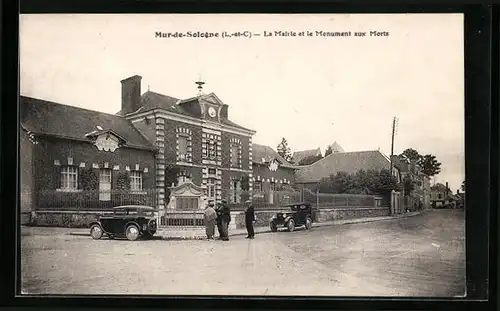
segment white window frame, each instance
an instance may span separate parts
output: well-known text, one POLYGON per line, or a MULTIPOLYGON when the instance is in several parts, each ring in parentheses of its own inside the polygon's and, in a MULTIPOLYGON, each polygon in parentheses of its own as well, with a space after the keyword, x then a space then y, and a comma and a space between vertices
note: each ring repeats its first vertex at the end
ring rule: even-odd
POLYGON ((61 168, 60 183, 60 190, 65 191, 77 191, 78 189, 78 167, 74 166, 62 166, 61 168), (74 177, 74 180, 70 181, 70 177, 74 177))
POLYGON ((235 180, 231 180, 231 202, 234 203, 240 203, 241 201, 241 181, 236 179, 235 180))
POLYGON ((188 149, 189 139, 188 135, 179 135, 178 140, 178 144, 179 148, 178 153, 178 159, 181 161, 187 161, 188 159, 188 149), (185 149, 183 154, 180 148, 181 144, 180 143, 181 139, 184 139, 185 141, 185 149))
POLYGON ((263 185, 262 181, 258 180, 254 181, 254 186, 253 188, 255 192, 262 192, 263 190, 263 185), (256 186, 259 185, 258 187, 256 186))
POLYGON ((143 176, 141 171, 135 171, 135 170, 130 172, 130 190, 133 192, 141 192, 143 189, 143 176))
POLYGON ((231 167, 236 168, 240 168, 241 166, 241 159, 240 155, 241 151, 241 144, 237 143, 231 143, 230 150, 231 148, 231 153, 230 157, 231 163, 231 167), (234 152, 236 152, 236 156, 235 157, 234 152))
POLYGON ((210 200, 215 200, 216 198, 216 179, 214 178, 208 178, 207 181, 207 198, 210 200))
POLYGON ((214 161, 217 159, 217 143, 216 141, 212 141, 208 140, 204 142, 205 146, 205 151, 203 154, 203 158, 206 159, 214 161))

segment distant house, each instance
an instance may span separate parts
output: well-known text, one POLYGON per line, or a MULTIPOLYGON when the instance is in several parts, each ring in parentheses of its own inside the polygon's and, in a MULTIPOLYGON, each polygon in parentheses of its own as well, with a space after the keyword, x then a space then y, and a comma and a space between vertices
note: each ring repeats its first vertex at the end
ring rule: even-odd
POLYGON ((327 147, 328 148, 326 149, 331 148, 332 152, 335 153, 341 153, 345 152, 343 148, 335 141, 335 142, 327 147))
MULTIPOLYGON (((423 173, 421 168, 415 161, 411 161, 403 157, 398 156, 394 155, 392 158, 393 164, 394 166, 399 168, 400 173, 398 177, 398 181, 401 182, 407 177, 411 179, 414 185, 414 189, 411 195, 412 198, 417 201, 422 203, 426 207, 430 205, 430 178, 423 173)), ((395 173, 393 169, 393 174, 395 173)))
POLYGON ((300 161, 309 157, 320 156, 321 154, 321 149, 319 148, 315 149, 314 149, 299 151, 294 152, 292 156, 292 162, 297 166, 300 161))
POLYGON ((441 207, 446 205, 452 198, 452 193, 448 186, 441 183, 437 183, 431 187, 431 196, 430 200, 433 207, 441 207))
MULTIPOLYGON (((354 174, 360 170, 375 170, 390 169, 390 159, 377 150, 378 151, 366 151, 337 153, 333 153, 310 165, 300 166, 295 175, 296 183, 299 188, 307 188, 311 190, 315 190, 321 179, 340 172, 345 172, 350 174, 354 174)), ((393 169, 396 171, 395 175, 399 175, 398 168, 396 167, 393 169)))
POLYGON ((294 184, 295 180, 295 176, 294 174, 297 167, 288 162, 275 151, 271 147, 257 144, 253 144, 252 149, 253 173, 253 188, 254 192, 267 192, 285 188, 294 184))

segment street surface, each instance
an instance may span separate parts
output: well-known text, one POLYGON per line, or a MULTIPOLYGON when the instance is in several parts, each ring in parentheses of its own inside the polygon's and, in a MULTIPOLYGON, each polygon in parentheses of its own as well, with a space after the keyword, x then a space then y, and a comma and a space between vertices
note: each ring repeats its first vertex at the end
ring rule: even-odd
POLYGON ((131 242, 124 240, 96 240, 83 236, 72 236, 47 227, 46 234, 22 236, 21 260, 22 264, 22 293, 33 294, 66 294, 203 295, 281 295, 376 296, 437 296, 441 297, 462 296, 465 292, 465 218, 463 210, 432 210, 417 216, 392 220, 317 228, 310 231, 300 230, 292 233, 282 232, 257 235, 254 240, 248 240, 241 236, 232 237, 229 242, 195 240, 179 241, 151 240, 131 242))

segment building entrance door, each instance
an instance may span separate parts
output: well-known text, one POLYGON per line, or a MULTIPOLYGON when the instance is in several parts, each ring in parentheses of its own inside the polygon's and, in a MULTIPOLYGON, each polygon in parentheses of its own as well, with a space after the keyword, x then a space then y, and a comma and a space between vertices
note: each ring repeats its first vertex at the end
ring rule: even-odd
POLYGON ((100 170, 99 189, 99 200, 102 201, 110 201, 111 199, 111 170, 109 169, 102 169, 100 170))

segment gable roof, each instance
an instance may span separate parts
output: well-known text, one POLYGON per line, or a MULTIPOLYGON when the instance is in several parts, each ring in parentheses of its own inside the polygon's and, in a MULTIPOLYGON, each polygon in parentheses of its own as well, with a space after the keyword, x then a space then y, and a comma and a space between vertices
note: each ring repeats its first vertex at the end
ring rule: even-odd
POLYGON ((300 166, 298 171, 296 171, 296 181, 299 183, 319 182, 321 179, 342 171, 350 174, 354 174, 359 170, 374 170, 389 169, 390 165, 389 159, 379 151, 361 151, 359 152, 333 153, 310 165, 300 166))
POLYGON ((438 191, 446 192, 447 191, 447 187, 444 184, 440 183, 436 183, 435 185, 431 186, 431 190, 438 191))
POLYGON ((336 141, 332 144, 328 146, 331 147, 333 153, 338 153, 345 152, 343 148, 336 142, 336 141))
POLYGON ((307 150, 297 151, 293 153, 292 157, 292 161, 297 164, 302 160, 308 157, 312 156, 316 156, 321 154, 321 149, 319 148, 315 149, 313 149, 307 150))
POLYGON ((292 168, 296 167, 288 162, 273 149, 268 146, 256 144, 252 144, 252 160, 254 164, 266 165, 270 162, 275 159, 279 161, 281 167, 292 168))
MULTIPOLYGON (((137 113, 144 112, 155 109, 162 109, 172 113, 190 117, 195 118, 200 118, 189 110, 185 108, 185 104, 199 101, 199 97, 195 97, 183 100, 166 95, 150 91, 146 91, 141 97, 141 106, 138 110, 132 113, 137 113)), ((229 126, 234 127, 248 131, 252 131, 250 129, 246 128, 235 123, 225 118, 221 118, 221 123, 229 126)), ((124 116, 123 110, 121 110, 115 115, 124 116)), ((206 96, 213 96, 217 98, 212 92, 206 96)))
POLYGON ((155 149, 153 145, 135 128, 131 122, 124 118, 119 116, 81 108, 70 106, 48 101, 24 96, 20 96, 20 101, 21 123, 25 128, 34 133, 69 139, 92 141, 86 135, 91 133, 111 131, 126 141, 125 146, 146 149, 155 149), (101 126, 102 130, 98 129, 97 126, 101 126))

